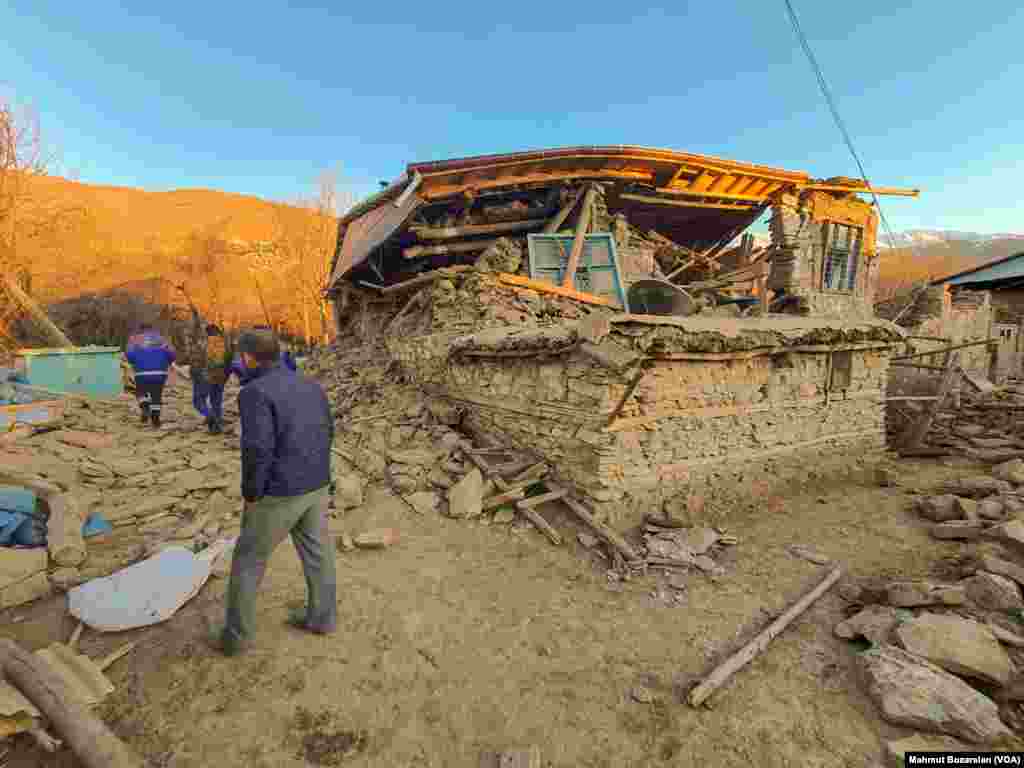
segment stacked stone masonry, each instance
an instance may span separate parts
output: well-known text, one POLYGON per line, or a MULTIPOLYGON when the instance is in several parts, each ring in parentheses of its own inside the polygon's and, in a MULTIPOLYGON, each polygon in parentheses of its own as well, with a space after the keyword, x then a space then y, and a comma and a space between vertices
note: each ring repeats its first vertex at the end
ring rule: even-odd
MULTIPOLYGON (((884 411, 881 399, 888 371, 888 341, 782 347, 712 354, 656 352, 646 359, 644 375, 611 425, 608 418, 626 392, 637 368, 619 372, 599 365, 577 348, 540 357, 448 356, 454 336, 440 334, 394 345, 393 351, 412 377, 431 394, 462 407, 467 429, 498 438, 549 462, 561 479, 583 496, 603 518, 622 526, 660 504, 660 500, 702 482, 709 475, 731 469, 740 471, 770 455, 805 451, 812 456, 832 444, 860 453, 884 448, 884 411), (693 359, 666 359, 683 355, 693 359)), ((637 339, 612 331, 610 341, 625 350, 637 339)), ((757 321, 747 321, 751 332, 758 329, 757 321)))

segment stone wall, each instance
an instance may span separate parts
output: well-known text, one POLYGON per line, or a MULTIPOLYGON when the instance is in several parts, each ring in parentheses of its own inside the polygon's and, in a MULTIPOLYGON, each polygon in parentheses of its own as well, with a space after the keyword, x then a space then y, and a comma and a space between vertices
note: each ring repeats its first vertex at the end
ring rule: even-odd
MULTIPOLYGON (((912 310, 903 316, 912 318, 913 322, 905 326, 911 336, 927 336, 950 341, 933 341, 925 339, 912 339, 911 347, 915 353, 941 349, 949 343, 959 344, 991 338, 994 316, 989 292, 961 291, 954 295, 944 286, 931 286, 919 298, 912 310)), ((891 366, 887 390, 890 395, 932 395, 936 390, 939 379, 937 372, 901 366, 891 366)), ((991 360, 989 349, 984 344, 960 350, 960 366, 970 373, 984 377, 989 376, 991 360)), ((938 352, 911 361, 925 365, 942 366, 944 353, 938 352)))
POLYGON ((772 259, 768 287, 799 298, 800 312, 805 315, 866 320, 874 317, 873 298, 877 291, 879 268, 875 244, 876 216, 867 204, 855 199, 835 199, 826 194, 814 192, 801 197, 782 195, 773 206, 770 228, 773 243, 778 249, 772 259), (825 230, 829 222, 859 226, 862 232, 861 251, 853 291, 822 290, 825 230))
MULTIPOLYGON (((573 487, 604 518, 619 526, 635 523, 641 513, 656 511, 664 498, 705 483, 712 475, 749 473, 752 466, 772 456, 800 454, 817 457, 836 447, 861 454, 884 447, 884 417, 881 397, 888 365, 888 348, 882 343, 829 347, 803 345, 787 350, 684 354, 685 359, 647 358, 645 374, 617 419, 609 426, 609 416, 626 392, 636 368, 615 372, 577 350, 545 358, 515 357, 447 357, 445 350, 453 343, 452 335, 436 335, 395 346, 393 352, 427 392, 464 409, 463 427, 525 450, 552 464, 559 479, 573 487)), ((625 349, 630 340, 613 331, 614 344, 625 349)))

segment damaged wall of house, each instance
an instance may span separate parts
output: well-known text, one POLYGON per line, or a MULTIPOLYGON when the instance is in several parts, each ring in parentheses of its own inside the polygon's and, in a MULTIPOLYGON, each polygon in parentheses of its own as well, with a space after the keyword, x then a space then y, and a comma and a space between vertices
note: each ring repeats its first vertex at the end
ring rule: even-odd
POLYGON ((783 193, 774 202, 770 224, 772 241, 776 249, 772 257, 768 288, 796 297, 800 314, 867 319, 873 316, 873 300, 877 287, 879 269, 876 244, 877 214, 871 205, 853 196, 837 197, 820 191, 810 191, 800 195, 783 193))
MULTIPOLYGON (((876 307, 880 316, 894 317, 902 311, 899 322, 909 335, 928 338, 910 339, 910 350, 915 353, 992 338, 994 318, 991 296, 988 291, 951 291, 947 286, 939 285, 919 289, 910 297, 897 297, 876 307)), ((887 391, 891 396, 922 396, 934 394, 938 383, 937 371, 915 368, 904 365, 893 365, 890 370, 887 391)), ((984 378, 991 374, 992 352, 986 345, 978 345, 959 350, 961 368, 971 374, 984 378)), ((943 366, 944 353, 938 353, 907 361, 922 365, 943 366)))
POLYGON ((813 321, 796 336, 781 337, 770 321, 749 321, 739 330, 705 320, 706 328, 616 323, 595 354, 575 337, 571 324, 544 329, 542 345, 532 339, 538 330, 494 329, 469 336, 442 334, 388 345, 411 377, 432 395, 462 408, 464 429, 499 438, 552 464, 563 481, 577 489, 603 518, 617 525, 633 522, 639 510, 649 511, 659 500, 702 482, 710 473, 749 471, 749 464, 779 453, 821 450, 825 443, 850 445, 859 451, 881 448, 884 441, 884 417, 881 399, 886 377, 889 346, 897 336, 882 325, 856 331, 816 327, 813 321), (628 401, 610 426, 609 417, 626 395, 628 401), (508 348, 495 349, 487 339, 500 339, 508 348), (645 358, 643 376, 631 387, 645 358), (465 353, 466 344, 485 347, 465 353))

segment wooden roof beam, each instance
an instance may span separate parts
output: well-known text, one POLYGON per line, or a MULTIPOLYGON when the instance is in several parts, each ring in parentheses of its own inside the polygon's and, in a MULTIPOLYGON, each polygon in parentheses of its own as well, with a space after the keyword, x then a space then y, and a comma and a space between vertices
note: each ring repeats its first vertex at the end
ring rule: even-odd
MULTIPOLYGON (((712 198, 724 200, 733 200, 742 202, 759 203, 763 201, 767 196, 767 192, 759 194, 736 194, 729 192, 694 191, 689 189, 667 188, 659 188, 655 191, 659 193, 675 196, 686 196, 704 198, 712 198)), ((767 190, 771 184, 767 184, 762 188, 767 190)))
POLYGON ((818 184, 808 184, 806 185, 797 185, 802 190, 807 190, 831 192, 839 192, 869 194, 873 191, 877 195, 903 196, 910 197, 918 197, 920 193, 920 189, 914 188, 880 187, 853 187, 840 185, 818 184))
POLYGON ((663 197, 656 197, 626 193, 619 195, 621 199, 644 203, 660 205, 667 205, 681 207, 716 209, 742 212, 751 210, 755 207, 751 204, 737 203, 733 204, 715 203, 668 199, 663 197))
MULTIPOLYGON (((600 169, 565 172, 558 172, 502 177, 473 184, 473 188, 478 191, 495 188, 537 183, 551 183, 576 179, 610 179, 639 182, 650 182, 653 176, 652 172, 632 171, 612 171, 600 169)), ((463 183, 432 183, 430 177, 425 177, 421 195, 430 201, 458 194, 468 185, 463 183)))

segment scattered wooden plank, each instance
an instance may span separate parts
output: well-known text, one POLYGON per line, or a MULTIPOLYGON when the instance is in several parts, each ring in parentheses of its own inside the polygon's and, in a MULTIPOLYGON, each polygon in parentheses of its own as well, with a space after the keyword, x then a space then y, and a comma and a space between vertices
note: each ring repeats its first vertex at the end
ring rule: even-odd
POLYGON ((939 354, 944 354, 972 347, 985 345, 987 346, 999 344, 998 342, 989 339, 978 341, 970 342, 912 354, 893 357, 891 361, 902 361, 939 354))
POLYGON ((421 245, 408 247, 402 251, 404 259, 412 259, 427 256, 455 254, 485 250, 496 243, 498 239, 489 239, 466 242, 460 242, 437 245, 421 245))
POLYGON ((567 491, 563 489, 558 489, 546 493, 531 497, 515 504, 520 510, 531 509, 544 503, 561 499, 567 495, 567 491))
POLYGON ((493 224, 473 225, 450 227, 411 227, 410 231, 423 240, 443 240, 492 234, 518 232, 542 227, 547 219, 531 219, 520 221, 502 222, 493 224))
POLYGON ((521 507, 522 502, 518 502, 516 506, 519 513, 528 519, 540 532, 544 534, 553 545, 560 546, 563 542, 560 535, 535 509, 528 507, 521 507))
POLYGON ((136 647, 138 641, 132 641, 122 646, 101 660, 97 665, 100 671, 104 671, 127 654, 136 647))
POLYGON ((593 305, 604 306, 620 309, 618 303, 603 297, 578 291, 574 289, 521 276, 504 273, 499 273, 498 278, 503 283, 529 289, 534 291, 556 295, 593 305))
POLYGON ((834 568, 821 583, 794 604, 751 641, 721 664, 689 693, 688 700, 691 706, 698 707, 736 672, 750 662, 762 651, 791 623, 801 615, 839 579, 842 572, 840 568, 834 568))
POLYGON ((143 760, 115 736, 43 658, 25 651, 12 641, 0 638, 0 668, 5 676, 49 721, 86 768, 143 768, 143 760))
POLYGON ((381 293, 386 295, 416 287, 428 284, 439 279, 450 277, 457 273, 471 270, 475 268, 468 265, 455 265, 424 273, 408 280, 385 287, 376 287, 381 293))
POLYGON ((619 534, 603 523, 596 520, 583 504, 568 496, 564 496, 562 500, 578 518, 600 538, 617 551, 629 562, 639 562, 642 558, 619 534))
POLYGON ((954 351, 946 353, 945 369, 936 394, 936 400, 927 403, 921 415, 905 433, 905 438, 899 442, 901 450, 913 451, 920 447, 926 434, 931 426, 939 406, 945 399, 955 380, 959 367, 959 352, 954 351))

